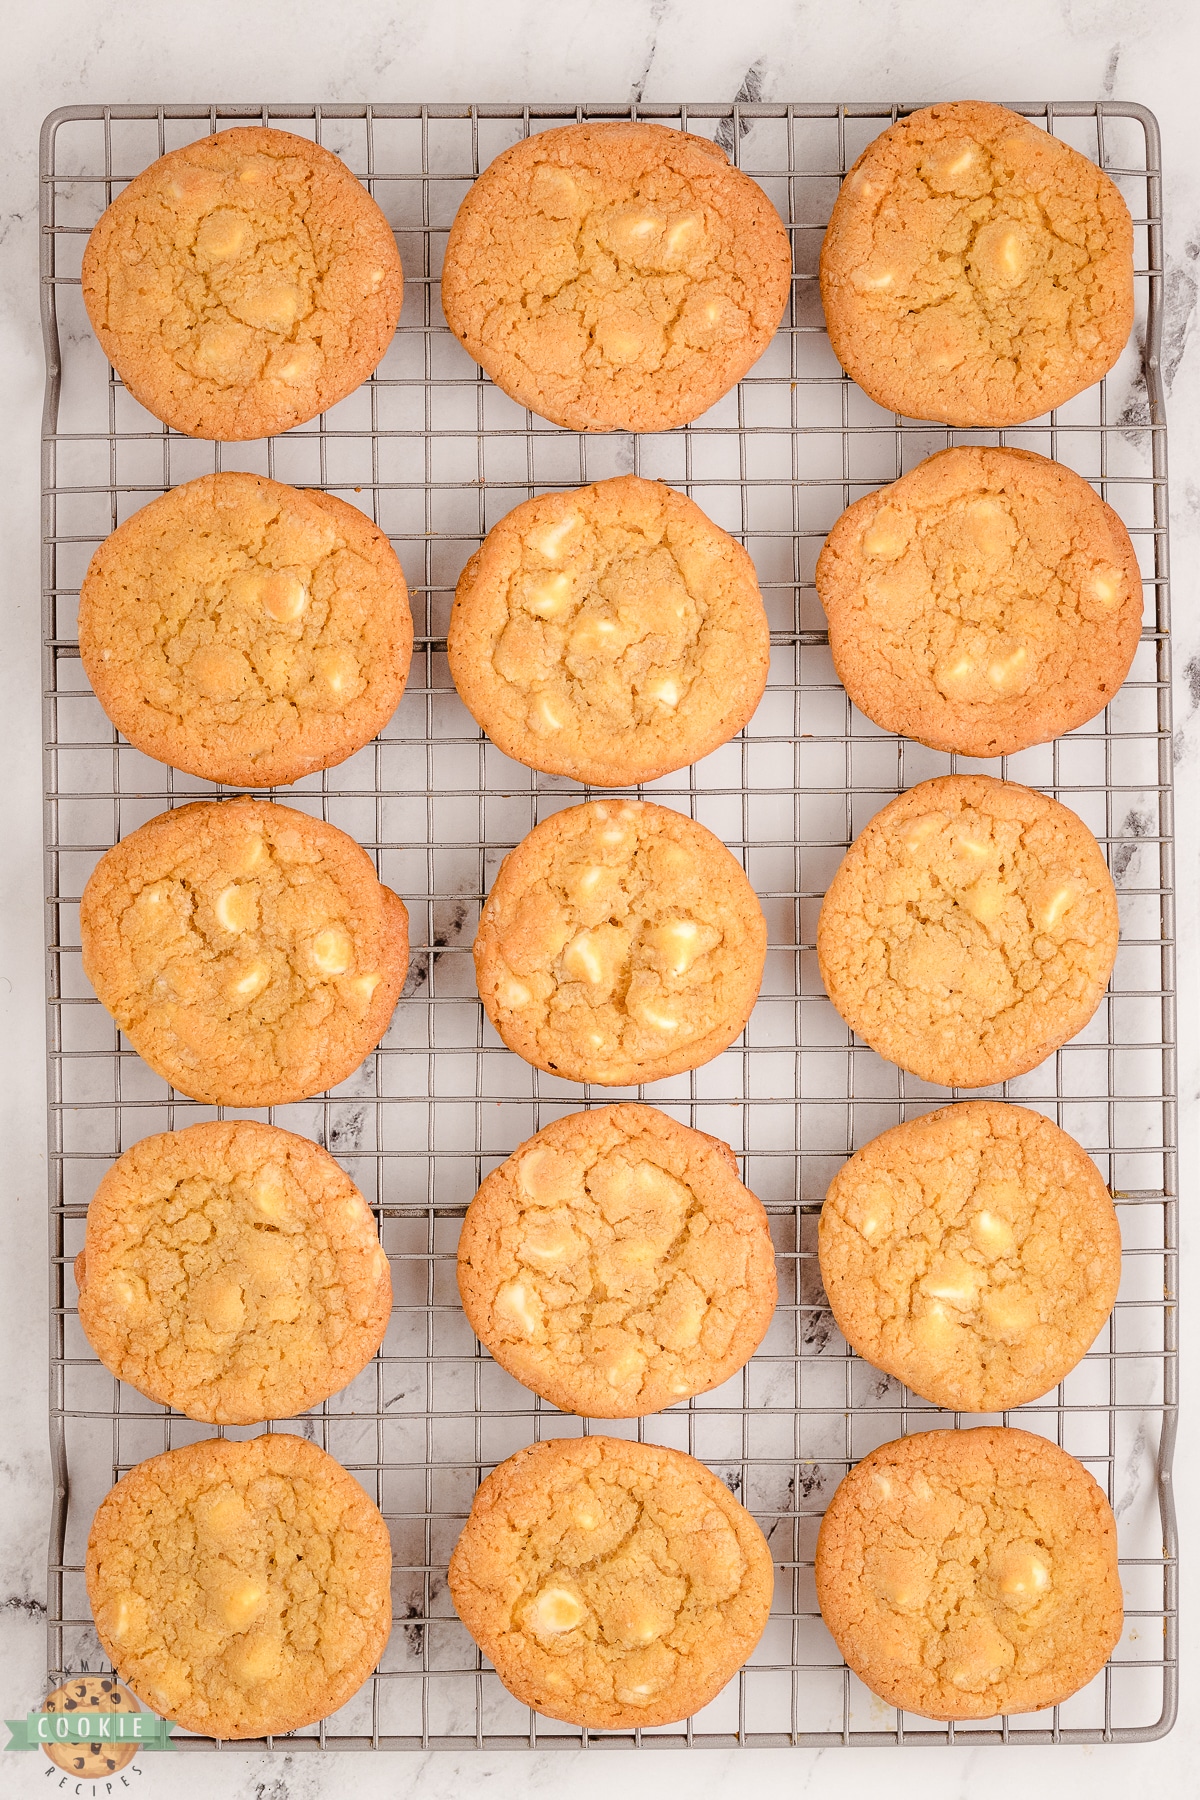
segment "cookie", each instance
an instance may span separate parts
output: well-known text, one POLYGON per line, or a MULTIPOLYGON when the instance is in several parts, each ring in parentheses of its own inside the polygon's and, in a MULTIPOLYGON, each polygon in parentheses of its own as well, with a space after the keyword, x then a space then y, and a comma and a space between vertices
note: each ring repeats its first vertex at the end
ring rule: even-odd
POLYGON ((449 1564, 449 1587, 458 1614, 510 1693, 547 1716, 598 1729, 645 1727, 683 1720, 713 1699, 746 1661, 764 1630, 771 1607, 774 1573, 770 1549, 757 1524, 714 1474, 681 1451, 593 1435, 540 1442, 507 1459, 482 1483, 449 1564))
POLYGON ((756 1000, 765 964, 766 924, 742 867, 713 834, 680 813, 646 802, 593 802, 563 810, 542 821, 503 861, 484 906, 474 947, 477 984, 485 1010, 505 1044, 534 1066, 572 1080, 616 1087, 652 1081, 706 1064, 741 1034, 756 1000))
POLYGON ((892 1128, 855 1152, 830 1183, 819 1221, 819 1260, 824 1288, 837 1325, 854 1351, 940 1408, 999 1413, 1039 1397, 1060 1383, 1095 1341, 1114 1305, 1121 1272, 1121 1238, 1112 1199, 1093 1161, 1073 1139, 1035 1110, 982 1099, 940 1109, 892 1128))
POLYGON ((354 391, 373 372, 390 342, 400 315, 404 279, 393 232, 375 201, 339 158, 307 139, 276 129, 255 126, 230 129, 168 153, 122 188, 90 234, 82 262, 83 301, 101 346, 134 399, 167 425, 188 435, 230 441, 269 436, 311 419, 354 391))
POLYGON ((1133 233, 1128 207, 1113 182, 1090 160, 1006 108, 976 101, 933 105, 897 122, 873 141, 850 169, 835 203, 821 251, 820 285, 832 348, 843 369, 880 405, 899 414, 965 427, 1001 427, 1038 418, 1100 380, 1115 363, 1130 335, 1133 319, 1133 233))
POLYGON ((1121 1636, 1123 1611, 1114 1517, 1101 1488, 1077 1461, 1045 1438, 1002 1426, 916 1434, 882 1446, 860 1461, 840 1483, 823 1518, 817 1541, 815 1576, 820 1611, 848 1665, 873 1692, 893 1706, 938 1720, 971 1719, 1036 1711, 1064 1701, 1099 1673, 1121 1636))
POLYGON ((389 1264, 365 1199, 329 1154, 308 1140, 268 1124, 246 1121, 204 1123, 138 1141, 106 1172, 88 1208, 85 1247, 75 1259, 80 1324, 98 1357, 113 1374, 154 1400, 207 1423, 230 1424, 292 1417, 343 1389, 368 1363, 384 1337, 392 1298, 389 1264))
POLYGON ((136 1050, 160 1076, 194 1099, 243 1108, 287 1104, 335 1086, 355 1071, 387 1030, 409 960, 407 913, 402 901, 378 881, 371 858, 346 834, 323 821, 261 799, 190 804, 155 817, 104 854, 85 886, 79 910, 83 968, 97 995, 136 1050))
POLYGON ((739 1370, 759 1346, 774 1313, 777 1295, 774 1254, 764 1207, 738 1178, 736 1160, 728 1146, 649 1107, 627 1103, 571 1115, 547 1125, 486 1178, 467 1211, 458 1246, 458 1285, 468 1322, 497 1362, 519 1381, 564 1411, 594 1417, 625 1418, 648 1414, 719 1385, 739 1370))
POLYGON ((945 776, 921 783, 883 808, 851 845, 824 898, 817 929, 817 959, 830 999, 849 1026, 882 1056, 928 1082, 969 1088, 992 1085, 1028 1071, 1087 1025, 1104 995, 1119 939, 1116 895, 1100 847, 1081 819, 1059 802, 1017 784, 983 776, 945 776))
POLYGON ((770 633, 752 561, 743 548, 688 499, 662 484, 628 475, 522 503, 495 526, 460 575, 448 631, 449 668, 463 703, 503 753, 535 768, 599 786, 625 787, 681 769, 728 741, 749 720, 764 691, 770 658, 770 633))
POLYGON ((1109 703, 1128 673, 1143 624, 1140 569, 1126 527, 1085 480, 1063 465, 1026 451, 972 446, 941 451, 893 484, 852 504, 838 519, 818 559, 815 584, 828 618, 830 647, 837 672, 854 704, 878 725, 944 751, 989 759, 1048 741, 1091 719, 1109 703))
POLYGON ((760 186, 730 165, 719 144, 653 123, 585 123, 535 133, 496 157, 469 189, 449 232, 441 280, 442 304, 452 330, 497 386, 523 406, 570 430, 655 432, 693 420, 729 391, 762 355, 780 323, 790 292, 791 254, 787 230, 760 186))
MULTIPOLYGON (((129 1766, 140 1747, 138 1741, 111 1739, 89 1742, 43 1742, 42 1749, 56 1767, 80 1781, 99 1782, 129 1766)), ((140 1713, 142 1709, 133 1695, 110 1676, 76 1675, 54 1690, 43 1703, 42 1711, 46 1713, 140 1713)))
POLYGON ((78 643, 85 671, 108 717, 134 747, 157 760, 213 782, 256 788, 284 784, 347 759, 387 724, 403 693, 411 656, 413 629, 403 572, 386 536, 356 507, 318 491, 303 492, 252 474, 229 472, 198 478, 155 500, 124 522, 94 554, 81 588, 78 643))
POLYGON ((271 1434, 240 1442, 214 1438, 166 1452, 136 1466, 117 1483, 96 1511, 87 1546, 86 1587, 100 1642, 122 1680, 155 1711, 191 1731, 220 1738, 247 1738, 288 1732, 334 1713, 356 1693, 378 1662, 391 1630, 391 1550, 385 1521, 357 1481, 321 1448, 297 1435, 271 1434))

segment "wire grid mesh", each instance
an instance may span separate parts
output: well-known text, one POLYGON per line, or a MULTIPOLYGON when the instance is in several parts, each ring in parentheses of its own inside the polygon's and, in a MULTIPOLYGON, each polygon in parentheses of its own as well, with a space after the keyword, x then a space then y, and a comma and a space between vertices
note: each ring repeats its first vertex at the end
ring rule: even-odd
POLYGON ((370 512, 397 546, 411 589, 418 637, 407 694, 386 732, 355 758, 278 796, 351 832, 411 908, 414 952, 405 991, 382 1047, 337 1091, 269 1115, 333 1151, 373 1203, 395 1277, 396 1307, 381 1354, 349 1389, 285 1430, 303 1430, 351 1468, 383 1509, 393 1535, 396 1627, 378 1672, 340 1714, 287 1740, 293 1748, 1109 1741, 1149 1739, 1168 1730, 1175 1710, 1176 1564, 1168 1475, 1175 1402, 1175 1132, 1166 443, 1157 361, 1163 260, 1157 127, 1144 108, 1110 102, 1017 107, 1109 168, 1136 219, 1136 339, 1108 380, 1042 421, 1001 433, 948 431, 886 415, 842 376, 826 340, 815 273, 822 231, 842 174, 862 146, 907 108, 886 105, 69 107, 47 119, 42 146, 42 291, 48 370, 43 452, 52 1426, 57 1492, 50 1551, 49 1676, 101 1663, 80 1567, 92 1510, 112 1482, 142 1458, 211 1433, 112 1381, 79 1330, 71 1264, 94 1186, 113 1158, 144 1134, 224 1114, 169 1091, 118 1035, 80 973, 77 897, 103 850, 163 808, 220 790, 144 759, 109 728, 77 660, 75 600, 90 553, 117 523, 165 489, 212 469, 246 468, 336 492, 370 512), (632 470, 682 487, 754 556, 772 626, 772 669, 765 701, 739 740, 644 791, 713 828, 742 858, 771 928, 766 982, 744 1038, 707 1067, 634 1094, 730 1140, 772 1220, 782 1291, 772 1331, 746 1370, 718 1390, 640 1422, 604 1422, 602 1429, 685 1448, 714 1467, 763 1524, 778 1562, 775 1610, 759 1650, 725 1692, 687 1724, 647 1732, 593 1734, 534 1715, 506 1694, 457 1621, 445 1585, 446 1560, 480 1478, 528 1441, 589 1430, 521 1389, 479 1349, 460 1312, 453 1274, 458 1223, 481 1177, 550 1118, 613 1097, 537 1073, 503 1048, 480 1014, 468 955, 480 904, 503 854, 541 817, 582 797, 578 786, 510 763, 476 732, 449 681, 443 642, 455 578, 488 527, 528 495, 632 470), (816 1609, 812 1570, 816 1526, 837 1480, 868 1449, 901 1433, 977 1420, 939 1413, 851 1354, 831 1323, 815 1258, 815 1224, 827 1180, 854 1147, 947 1098, 856 1044, 825 998, 812 949, 820 898, 846 846, 885 800, 920 779, 960 767, 989 770, 1059 795, 1085 818, 1105 848, 1120 896, 1122 942, 1110 991, 1090 1027, 1031 1074, 996 1090, 1055 1119, 1090 1150, 1117 1197, 1125 1247, 1121 1298, 1097 1345, 1059 1389, 1010 1417, 1082 1458, 1117 1512, 1128 1624, 1112 1663, 1086 1690, 1052 1712, 955 1727, 896 1713, 863 1688, 842 1664, 816 1609), (447 227, 474 174, 518 136, 577 118, 637 116, 714 136, 769 194, 789 224, 796 258, 791 306, 774 343, 738 389, 690 427, 659 436, 576 436, 526 413, 487 383, 445 327, 436 290, 447 227), (1102 717, 1058 742, 986 765, 943 756, 879 731, 852 708, 833 673, 812 571, 824 534, 846 504, 953 442, 1005 442, 1056 456, 1090 479, 1129 524, 1146 583, 1145 629, 1130 678, 1102 717), (373 379, 322 418, 270 442, 219 446, 170 433, 132 401, 101 356, 82 311, 78 265, 89 228, 123 183, 165 150, 235 122, 268 121, 322 140, 361 175, 396 229, 407 285, 400 330, 373 379))

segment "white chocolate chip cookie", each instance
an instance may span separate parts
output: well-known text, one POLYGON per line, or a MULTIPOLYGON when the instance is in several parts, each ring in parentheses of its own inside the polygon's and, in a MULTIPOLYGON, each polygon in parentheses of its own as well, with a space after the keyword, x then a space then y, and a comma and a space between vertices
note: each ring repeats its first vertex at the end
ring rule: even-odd
POLYGON ((1093 1161, 1076 1142, 1039 1112, 996 1101, 977 1099, 893 1127, 859 1149, 833 1178, 820 1215, 819 1251, 822 1279, 836 1323, 855 1351, 935 1404, 953 1410, 998 1413, 1037 1398, 1059 1384, 1091 1346, 1113 1307, 1120 1278, 1121 1240, 1113 1202, 1093 1161))
POLYGON ((898 121, 871 143, 849 171, 835 204, 821 252, 821 289, 832 348, 843 368, 877 403, 896 413, 962 427, 1000 427, 1035 419, 1099 381, 1118 360, 1133 323, 1133 230, 1128 208, 1114 182, 1089 159, 1018 114, 991 103, 959 102, 933 105, 898 121))
POLYGON ((412 621, 402 569, 386 537, 359 509, 323 492, 297 490, 252 474, 232 472, 198 478, 152 502, 121 524, 92 557, 80 594, 79 645, 84 668, 108 717, 136 749, 194 775, 235 786, 264 787, 287 783, 351 756, 387 724, 403 692, 411 657, 412 621))
POLYGON ((1143 607, 1140 569, 1127 529, 1087 482, 1064 465, 1026 451, 972 446, 941 451, 893 484, 852 504, 838 519, 818 559, 815 582, 828 618, 832 659, 852 701, 876 724, 945 751, 989 759, 1050 740, 1090 720, 1111 701, 1129 671, 1140 637, 1143 607))
POLYGON ((191 1097, 242 1108, 285 1104, 339 1084, 359 1066, 387 1029, 408 966, 407 912, 398 897, 379 883, 369 856, 340 829, 291 808, 245 797, 225 802, 200 802, 162 814, 123 839, 102 857, 83 891, 80 914, 83 970, 130 1043, 160 1075, 191 1097))
POLYGON ((719 1385, 742 1367, 760 1343, 774 1312, 777 1291, 774 1256, 767 1217, 758 1199, 738 1180, 735 1158, 725 1145, 645 1105, 615 1105, 559 1119, 542 1129, 486 1178, 467 1211, 458 1249, 458 1283, 468 1321, 496 1360, 520 1381, 564 1410, 594 1417, 631 1417, 651 1413, 719 1385))
POLYGON ((542 770, 607 788, 630 786, 682 768, 722 745, 747 722, 761 698, 769 666, 770 634, 752 562, 746 552, 688 499, 660 483, 626 476, 523 502, 494 527, 459 579, 448 635, 449 664, 459 695, 482 727, 505 754, 542 770))
POLYGON ((858 1463, 841 1482, 824 1515, 817 1542, 815 1576, 821 1613, 850 1669, 888 1704, 934 1719, 977 1719, 1040 1710, 1065 1700, 1098 1674, 1121 1636, 1123 1610, 1114 1516, 1103 1493, 1088 1471, 1048 1439, 1002 1426, 916 1434, 881 1446, 858 1463))
POLYGON ((1104 995, 1117 950, 1118 918, 1114 886, 1097 841, 1076 814, 1055 800, 1015 783, 984 776, 945 776, 919 784, 884 807, 851 845, 824 898, 817 929, 817 960, 831 1000, 848 1024, 879 1054, 931 1083, 968 1087, 990 1086, 1031 1069, 1088 1023, 1104 995))
POLYGON ((595 802, 567 809, 542 821, 504 861, 484 906, 474 949, 478 987, 485 1009, 506 1044, 535 1066, 574 1080, 617 1086, 651 1081, 699 1066, 727 1048, 745 1026, 758 994, 765 962, 766 928, 761 909, 740 865, 714 835, 679 812, 637 801, 595 802))
POLYGON ((193 1732, 231 1739, 286 1733, 326 1717, 352 1698, 380 1659, 391 1628, 391 1549, 385 1521, 357 1481, 330 1456, 305 1438, 283 1433, 241 1441, 211 1438, 140 1462, 117 1483, 96 1511, 88 1541, 85 1583, 100 1643, 122 1680, 154 1711, 193 1732))
POLYGON ((138 1141, 107 1171, 88 1208, 85 1246, 75 1260, 80 1324, 100 1360, 123 1382, 194 1419, 221 1424, 288 1418, 332 1396, 357 1376, 379 1347, 389 1318, 392 1292, 388 1262, 367 1203, 330 1154, 306 1139, 268 1124, 243 1120, 204 1123, 138 1141))
POLYGON ((172 151, 135 177, 115 198, 90 235, 81 267, 84 302, 102 348, 133 396, 155 416, 185 434, 228 441, 265 437, 310 419, 354 391, 377 366, 393 335, 401 309, 403 278, 394 236, 377 203, 337 156, 294 133, 253 126, 231 129, 172 151))
POLYGON ((497 156, 468 191, 449 233, 441 282, 442 303, 451 328, 496 384, 523 405, 570 430, 656 432, 694 419, 735 385, 765 350, 780 322, 789 294, 792 264, 787 230, 760 186, 729 163, 719 144, 689 133, 641 122, 578 124, 536 133, 497 156))
POLYGON ((716 1476, 695 1459, 672 1449, 600 1436, 543 1441, 508 1458, 482 1483, 449 1564, 449 1586, 459 1616, 508 1689, 521 1701, 554 1718, 594 1728, 625 1729, 682 1720, 716 1696, 750 1654, 767 1624, 775 1582, 771 1551, 757 1524, 716 1476))

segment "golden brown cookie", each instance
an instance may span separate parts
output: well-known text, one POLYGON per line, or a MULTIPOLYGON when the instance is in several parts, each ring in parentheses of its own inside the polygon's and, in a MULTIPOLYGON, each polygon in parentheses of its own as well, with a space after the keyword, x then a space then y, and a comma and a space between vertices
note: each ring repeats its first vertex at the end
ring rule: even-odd
POLYGON ((1128 673, 1140 638, 1143 605, 1140 569, 1126 527, 1085 480, 1061 464, 1024 450, 972 446, 941 451, 893 484, 852 504, 838 519, 818 559, 815 584, 828 618, 830 646, 836 670, 853 702, 876 724, 944 751, 988 759, 1051 740, 1094 717, 1113 697, 1128 673))
POLYGON ((82 266, 83 299, 102 348, 133 397, 168 425, 191 436, 241 441, 282 432, 323 412, 357 388, 377 366, 393 335, 401 309, 403 277, 392 229, 376 203, 338 156, 291 132, 253 126, 233 128, 168 153, 135 178, 119 193, 90 234, 82 266))
POLYGON ((243 1108, 285 1104, 337 1085, 357 1068, 387 1030, 409 960, 407 913, 402 901, 378 881, 370 857, 346 834, 320 819, 264 800, 240 798, 222 802, 199 802, 155 817, 104 854, 85 886, 80 912, 83 969, 100 999, 137 1051, 161 1077, 195 1099, 243 1108))
POLYGON ((1032 420, 1098 382, 1115 363, 1129 337, 1133 319, 1133 234, 1129 211, 1115 184, 1093 162, 1031 123, 998 105, 972 101, 936 104, 900 120, 874 140, 852 165, 834 206, 820 256, 821 289, 832 348, 843 368, 876 402, 894 412, 962 427, 997 427, 1032 420))
POLYGON ((291 1434, 272 1434, 241 1442, 214 1438, 164 1453, 137 1465, 116 1484, 96 1511, 88 1542, 85 1581, 99 1639, 119 1675, 156 1712, 199 1734, 240 1739, 288 1732, 332 1714, 357 1692, 382 1654, 391 1626, 391 1549, 385 1521, 357 1481, 317 1445, 291 1434))
POLYGON ((1104 995, 1117 950, 1118 920, 1115 891, 1098 843, 1080 819, 1059 802, 1015 783, 984 776, 945 776, 918 785, 883 808, 851 845, 824 898, 817 929, 817 959, 830 999, 849 1026, 882 1056, 929 1082, 970 1088, 991 1085, 1030 1070, 1087 1024, 1104 995))
POLYGON ((980 1099, 942 1109, 892 1128, 859 1149, 834 1176, 819 1219, 819 1254, 822 1279, 834 1318, 853 1350, 939 1407, 975 1412, 1001 1412, 1041 1396, 1063 1380, 1096 1339, 1115 1302, 1121 1269, 1121 1238, 1112 1199, 1093 1161, 1073 1139, 1035 1110, 980 1099))
POLYGON ((1100 1671, 1121 1636, 1123 1609, 1114 1517, 1099 1485, 1077 1461, 1047 1439, 1003 1426, 916 1434, 881 1446, 856 1465, 839 1485, 821 1523, 816 1552, 816 1593, 824 1620, 851 1670, 888 1704, 935 1719, 968 1719, 1039 1710, 1066 1700, 1100 1671))
POLYGON ((625 476, 524 502, 496 525, 460 575, 448 633, 449 666, 458 692, 476 720, 505 754, 538 769, 605 787, 628 787, 685 767, 726 742, 747 722, 762 696, 770 660, 770 635, 753 565, 745 550, 686 498, 660 483, 625 476))
POLYGON ((486 1178, 466 1213, 458 1248, 458 1284, 468 1322, 498 1363, 525 1385, 565 1411, 594 1417, 635 1418, 717 1386, 739 1370, 758 1347, 772 1319, 777 1295, 774 1254, 766 1211, 738 1178, 736 1160, 728 1146, 647 1106, 625 1103, 571 1115, 547 1125, 486 1178))
POLYGON ((764 1630, 771 1607, 774 1573, 770 1549, 757 1524, 717 1477, 695 1459, 673 1449, 599 1436, 544 1441, 512 1455, 482 1483, 449 1564, 449 1586, 459 1616, 506 1686, 521 1701, 549 1716, 596 1729, 624 1729, 680 1721, 712 1700, 745 1662, 764 1630))
POLYGON ((378 1348, 388 1323, 392 1295, 389 1265, 365 1199, 331 1156, 309 1140, 266 1123, 208 1122, 139 1141, 107 1171, 88 1208, 85 1246, 75 1260, 80 1323, 96 1355, 119 1379, 193 1419, 225 1424, 291 1417, 337 1393, 359 1374, 378 1348))
POLYGON ((198 478, 155 500, 124 522, 95 553, 83 582, 79 610, 79 646, 84 668, 108 717, 136 748, 164 763, 216 782, 257 787, 285 784, 353 755, 387 724, 403 692, 411 657, 412 623, 403 572, 386 536, 356 507, 317 491, 302 492, 253 474, 229 472, 198 478))
POLYGON ((568 1079, 615 1087, 648 1082, 700 1066, 724 1050, 743 1030, 757 997, 765 963, 766 921, 741 866, 713 834, 680 813, 646 802, 590 802, 547 817, 504 859, 485 903, 474 947, 477 986, 487 1014, 506 1045, 535 1066, 568 1079))
POLYGON ((499 388, 532 411, 572 430, 658 432, 694 419, 733 387, 765 350, 781 320, 791 285, 791 252, 786 228, 760 186, 730 165, 720 145, 655 123, 586 123, 535 133, 496 157, 471 187, 450 229, 441 281, 442 304, 450 327, 499 388))

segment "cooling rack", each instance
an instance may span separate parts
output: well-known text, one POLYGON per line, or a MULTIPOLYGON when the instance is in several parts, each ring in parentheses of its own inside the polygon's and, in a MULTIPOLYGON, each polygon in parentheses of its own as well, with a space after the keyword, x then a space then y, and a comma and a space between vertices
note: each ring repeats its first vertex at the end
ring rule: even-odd
POLYGON ((52 1447, 56 1489, 49 1558, 49 1678, 101 1663, 81 1570, 91 1513, 111 1483, 142 1458, 212 1432, 154 1405, 106 1374, 79 1331, 72 1269, 90 1196, 109 1162, 141 1136, 219 1114, 173 1092, 139 1060, 93 997, 79 967, 78 896, 102 851, 160 810, 218 790, 147 760, 110 730, 78 662, 75 602, 90 554, 119 521, 169 487, 215 469, 243 468, 335 492, 366 510, 392 538, 411 587, 417 638, 407 695, 383 736, 352 759, 277 796, 351 832, 410 907, 414 949, 407 985, 383 1045, 340 1089, 269 1117, 328 1146, 372 1201, 392 1264, 396 1306, 382 1352, 350 1388, 308 1416, 269 1428, 305 1432, 351 1468, 386 1514, 394 1545, 395 1630, 377 1673, 338 1715, 287 1739, 288 1749, 1141 1742, 1169 1730, 1176 1706, 1176 1552, 1169 1480, 1176 1397, 1176 1172, 1166 432, 1159 367, 1163 258, 1159 132, 1144 107, 1111 101, 1016 107, 1102 164, 1126 194, 1135 221, 1137 325, 1129 350, 1105 382, 1042 420, 1003 433, 947 431, 884 413, 841 375, 825 336, 816 275, 820 238, 842 175, 862 146, 909 107, 888 105, 155 105, 64 108, 45 121, 41 160, 41 289, 47 372, 42 453, 52 1447), (633 470, 677 485, 746 545, 756 563, 772 627, 771 682, 756 716, 740 738, 692 768, 639 790, 708 824, 741 858, 767 912, 771 941, 762 996, 742 1039, 712 1064, 644 1091, 651 1103, 730 1141, 772 1220, 781 1302, 764 1346, 735 1380, 666 1413, 602 1428, 686 1449, 712 1466, 762 1523, 778 1565, 775 1611, 749 1666, 688 1724, 625 1734, 588 1732, 534 1715, 506 1694, 456 1619, 445 1584, 446 1562, 478 1482, 498 1460, 535 1439, 589 1430, 523 1390, 484 1355, 462 1318, 453 1275, 458 1224, 481 1177, 550 1118, 619 1096, 542 1075, 505 1050, 480 1015, 469 954, 479 907, 503 854, 540 818, 583 797, 580 787, 510 763, 481 737, 452 690, 443 643, 455 579, 486 529, 528 495, 633 470), (889 1709, 848 1673, 819 1617, 811 1572, 817 1524, 838 1479, 869 1448, 905 1432, 977 1421, 938 1412, 851 1354, 831 1322, 816 1263, 816 1219, 827 1182, 848 1153, 883 1129, 948 1099, 854 1041, 825 998, 812 947, 820 898, 846 846, 883 802, 915 781, 958 768, 984 769, 1056 794, 1085 818, 1105 849, 1120 898, 1122 942, 1109 992, 1090 1027, 1033 1072, 994 1091, 1045 1113, 1084 1143, 1115 1192, 1125 1246, 1120 1300, 1098 1343, 1057 1391, 1007 1417, 1058 1442, 1092 1469, 1115 1508, 1128 1620, 1114 1659, 1088 1688, 1050 1713, 944 1726, 889 1709), (438 295, 440 260, 453 214, 479 168, 521 135, 576 119, 637 117, 713 136, 768 193, 792 231, 796 280, 778 337, 738 389, 689 427, 653 437, 572 435, 525 412, 486 382, 444 325, 438 295), (1091 480, 1129 525, 1145 581, 1145 628, 1130 677, 1102 717, 1053 744, 987 764, 946 757, 879 731, 852 708, 834 676, 812 573, 823 537, 845 505, 950 443, 1007 443, 1051 454, 1091 480), (82 309, 78 270, 88 231, 120 186, 166 150, 235 122, 269 122, 323 141, 363 179, 395 227, 407 281, 400 330, 373 379, 323 417, 272 441, 225 447, 172 434, 134 403, 102 358, 82 309))

